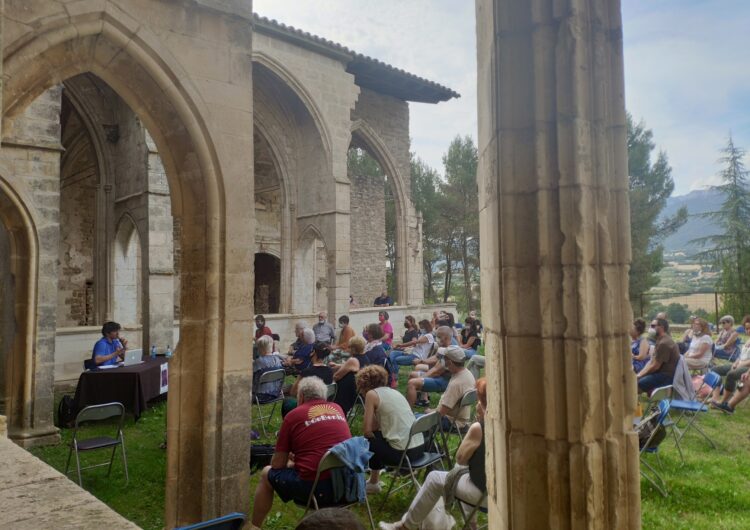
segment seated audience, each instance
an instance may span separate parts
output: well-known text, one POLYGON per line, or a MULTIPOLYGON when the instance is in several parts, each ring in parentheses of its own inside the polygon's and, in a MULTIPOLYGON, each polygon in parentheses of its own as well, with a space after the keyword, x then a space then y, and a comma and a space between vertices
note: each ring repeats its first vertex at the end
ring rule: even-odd
POLYGON ((313 330, 315 334, 315 340, 318 342, 323 342, 329 344, 333 344, 335 341, 335 329, 331 324, 327 322, 327 311, 321 311, 318 315, 318 323, 313 326, 313 330))
MULTIPOLYGON (((290 396, 296 396, 298 387, 300 383, 304 378, 314 376, 319 378, 327 385, 333 383, 333 370, 326 364, 326 360, 330 352, 330 346, 322 342, 315 342, 309 358, 309 366, 301 370, 298 377, 290 389, 287 393, 290 396)), ((296 398, 292 397, 288 397, 282 405, 282 417, 297 406, 296 398)))
POLYGON ((450 328, 446 326, 442 326, 436 331, 438 348, 435 355, 430 356, 425 360, 421 362, 413 361, 416 363, 415 370, 410 373, 407 385, 407 400, 411 406, 429 406, 428 397, 423 394, 421 401, 417 402, 417 394, 431 392, 444 392, 447 386, 451 375, 439 361, 440 357, 436 354, 442 351, 447 347, 451 345, 452 334, 450 328))
POLYGON ((712 357, 712 340, 707 321, 701 318, 696 318, 693 327, 693 336, 688 349, 684 355, 684 359, 689 370, 703 370, 707 369, 712 357))
POLYGON ((669 324, 665 318, 652 321, 652 326, 656 332, 656 344, 654 353, 641 371, 637 375, 638 386, 639 392, 645 392, 650 394, 654 389, 664 386, 672 385, 675 373, 680 356, 678 347, 674 342, 669 334, 669 324))
POLYGON ((401 339, 399 345, 406 347, 404 344, 412 345, 411 342, 416 340, 420 336, 420 332, 419 327, 414 317, 410 315, 406 315, 404 319, 404 324, 405 332, 401 339))
POLYGON ((393 305, 393 299, 388 295, 386 290, 383 290, 380 296, 375 299, 372 306, 379 307, 385 307, 393 305))
POLYGON ((380 340, 382 341, 384 349, 390 349, 393 341, 393 336, 394 332, 392 324, 389 321, 389 315, 387 311, 380 311, 378 314, 379 323, 382 329, 383 335, 380 340))
POLYGON ((353 329, 349 324, 349 316, 343 315, 338 319, 340 331, 339 339, 334 348, 337 349, 348 352, 349 343, 350 339, 356 335, 353 329))
POLYGON ((303 332, 308 326, 305 321, 298 321, 295 325, 295 332, 296 340, 289 346, 288 352, 291 356, 293 354, 300 348, 305 344, 303 336, 303 332))
POLYGON ((308 328, 304 328, 302 331, 302 345, 293 354, 291 358, 284 362, 284 365, 293 369, 295 373, 305 369, 311 364, 311 356, 315 342, 315 335, 312 329, 308 328))
POLYGON ((366 488, 368 494, 381 492, 379 480, 381 470, 386 466, 399 466, 402 452, 407 448, 407 456, 413 460, 421 457, 424 452, 424 440, 421 433, 409 442, 410 429, 415 420, 412 410, 405 398, 399 391, 388 386, 388 372, 378 365, 370 365, 360 371, 356 377, 356 387, 359 394, 365 396, 365 407, 363 425, 363 435, 369 440, 369 447, 373 454, 370 460, 371 476, 366 488))
MULTIPOLYGON (((486 381, 482 378, 476 384, 478 401, 476 413, 478 421, 472 424, 459 446, 456 456, 456 465, 463 466, 468 466, 468 473, 458 479, 454 490, 457 498, 473 504, 480 502, 486 491, 484 424, 485 413, 487 406, 486 381)), ((416 530, 432 511, 440 497, 444 495, 448 472, 435 470, 429 473, 413 500, 409 508, 400 521, 393 523, 379 522, 380 530, 416 530)))
POLYGON ((470 358, 477 353, 478 349, 481 344, 481 340, 479 337, 479 332, 476 326, 475 320, 471 318, 466 318, 464 327, 461 331, 458 337, 458 345, 465 351, 467 358, 470 358))
POLYGON ((477 330, 481 333, 483 330, 483 326, 475 310, 473 310, 469 312, 469 317, 473 319, 475 321, 477 330))
POLYGON ((480 371, 485 367, 485 363, 486 361, 485 356, 477 354, 471 357, 468 361, 466 365, 467 370, 469 370, 475 378, 475 379, 479 379, 480 375, 480 371))
MULTIPOLYGON (((432 334, 432 327, 429 321, 423 320, 419 322, 418 335, 411 340, 404 340, 398 347, 398 348, 390 353, 389 358, 391 362, 394 366, 410 366, 416 361, 423 361, 429 357, 434 343, 434 337, 432 334), (407 353, 404 348, 412 348, 411 353, 407 353)), ((404 339, 408 338, 405 335, 404 339)))
POLYGON ((346 415, 355 403, 358 394, 355 381, 356 374, 365 367, 370 365, 369 358, 363 353, 366 345, 364 338, 356 336, 350 339, 348 346, 351 355, 343 364, 328 363, 333 371, 333 381, 337 383, 337 390, 335 402, 340 405, 346 415))
MULTIPOLYGON (((737 389, 738 383, 743 375, 750 370, 750 341, 743 346, 738 359, 731 364, 722 364, 715 367, 711 370, 722 376, 725 376, 723 394, 720 386, 714 389, 711 403, 715 408, 719 408, 726 411, 733 394, 737 389)), ((750 333, 750 318, 746 317, 743 322, 746 333, 750 333)))
POLYGON ((272 330, 266 326, 266 321, 263 315, 260 314, 255 317, 256 332, 255 330, 255 341, 263 336, 272 336, 273 334, 272 330))
POLYGON ((365 329, 365 335, 368 341, 365 349, 365 353, 369 359, 371 364, 378 364, 383 366, 386 358, 385 350, 382 342, 383 334, 383 330, 380 324, 373 323, 368 325, 365 329))
POLYGON ((734 318, 730 315, 725 315, 719 320, 720 330, 715 345, 714 357, 724 360, 733 360, 739 352, 739 335, 734 328, 734 318))
POLYGON ((128 341, 124 338, 119 337, 119 333, 121 329, 120 323, 109 321, 104 324, 101 331, 103 337, 94 344, 92 354, 92 358, 97 366, 105 366, 116 365, 124 359, 128 341))
POLYGON ((634 320, 629 332, 631 339, 631 345, 632 365, 636 374, 640 372, 646 365, 650 357, 650 346, 647 335, 645 334, 646 322, 640 318, 634 320))
MULTIPOLYGON (((454 421, 457 428, 463 430, 468 424, 470 416, 470 406, 459 407, 460 403, 465 393, 475 388, 475 378, 465 367, 466 356, 462 348, 450 345, 441 355, 443 357, 442 364, 450 375, 447 386, 438 404, 437 411, 441 415, 442 429, 447 432, 451 429, 451 425, 454 421)), ((425 414, 433 411, 430 409, 426 409, 425 414)))
POLYGON ((283 368, 281 358, 273 353, 273 340, 269 335, 265 335, 257 339, 257 344, 259 356, 253 363, 253 394, 258 397, 260 403, 279 397, 282 392, 283 378, 275 382, 259 383, 260 376, 264 373, 273 370, 283 368))
MULTIPOLYGON (((297 391, 298 406, 285 417, 280 430, 271 464, 263 469, 254 497, 252 516, 252 524, 260 529, 272 506, 274 491, 284 503, 293 500, 302 504, 306 503, 312 487, 320 460, 329 449, 351 437, 345 416, 338 405, 326 401, 327 391, 325 383, 317 377, 306 377, 300 381, 297 391)), ((334 503, 333 488, 329 472, 322 474, 315 492, 316 501, 323 506, 334 503)))

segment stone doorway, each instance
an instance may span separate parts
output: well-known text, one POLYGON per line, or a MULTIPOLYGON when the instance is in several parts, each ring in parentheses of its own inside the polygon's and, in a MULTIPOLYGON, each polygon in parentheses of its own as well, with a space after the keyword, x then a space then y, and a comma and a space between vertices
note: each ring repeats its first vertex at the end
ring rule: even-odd
POLYGON ((279 312, 281 263, 280 259, 270 254, 264 253, 256 253, 254 261, 255 280, 254 297, 254 309, 257 314, 273 314, 279 312))

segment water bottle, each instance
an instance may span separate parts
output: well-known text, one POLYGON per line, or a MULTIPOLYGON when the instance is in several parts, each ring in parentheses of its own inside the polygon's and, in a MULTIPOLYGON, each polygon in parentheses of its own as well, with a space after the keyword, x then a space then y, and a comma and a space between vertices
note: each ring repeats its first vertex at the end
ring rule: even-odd
POLYGON ((156 345, 152 345, 150 351, 150 355, 151 359, 155 359, 157 354, 157 350, 156 345))
POLYGON ((165 353, 165 355, 167 358, 171 358, 173 354, 170 346, 168 345, 167 345, 165 353))

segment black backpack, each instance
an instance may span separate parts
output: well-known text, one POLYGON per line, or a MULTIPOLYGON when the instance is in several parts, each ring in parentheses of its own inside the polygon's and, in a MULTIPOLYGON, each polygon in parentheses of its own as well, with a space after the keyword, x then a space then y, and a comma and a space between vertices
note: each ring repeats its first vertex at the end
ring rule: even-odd
POLYGON ((57 426, 60 428, 70 428, 74 425, 77 412, 77 407, 73 398, 69 395, 63 396, 58 405, 57 418, 57 426))
POLYGON ((646 413, 645 418, 635 429, 636 432, 639 438, 639 449, 643 449, 647 442, 649 444, 649 448, 656 448, 666 437, 666 430, 662 424, 659 424, 658 419, 660 415, 660 411, 658 407, 654 407, 646 413), (649 443, 649 439, 651 436, 653 432, 653 437, 649 443))

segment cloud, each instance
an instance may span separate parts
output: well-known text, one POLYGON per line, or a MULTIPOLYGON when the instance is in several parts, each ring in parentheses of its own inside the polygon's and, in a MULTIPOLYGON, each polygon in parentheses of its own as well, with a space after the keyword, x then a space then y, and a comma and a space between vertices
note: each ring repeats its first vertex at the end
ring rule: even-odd
POLYGON ((747 109, 750 98, 750 71, 747 67, 747 50, 750 46, 750 34, 745 30, 750 16, 750 2, 727 0, 702 1, 670 0, 656 2, 645 0, 630 0, 623 3, 626 98, 628 109, 636 119, 643 119, 653 131, 658 148, 665 150, 669 156, 678 194, 716 183, 719 153, 731 130, 737 145, 750 147, 750 114, 747 109))
POLYGON ((449 87, 462 94, 460 98, 437 104, 410 103, 410 128, 413 151, 430 165, 442 172, 442 157, 455 135, 469 135, 476 140, 477 121, 476 114, 476 78, 475 15, 473 2, 456 2, 448 0, 379 0, 375 2, 364 0, 319 0, 315 2, 304 2, 297 0, 254 0, 253 7, 257 13, 342 44, 354 50, 449 87))
MULTIPOLYGON (((719 166, 716 162, 730 130, 739 146, 750 148, 750 69, 747 62, 750 37, 746 24, 750 18, 750 2, 742 0, 625 0, 623 4, 626 98, 628 109, 636 119, 643 119, 653 131, 657 147, 666 151, 672 164, 677 194, 715 183, 719 166)), ((477 136, 475 20, 474 2, 447 0, 318 0, 314 2, 298 0, 254 0, 254 8, 258 13, 343 44, 355 50, 453 88, 462 95, 460 99, 434 105, 410 103, 412 149, 431 166, 442 171, 442 156, 456 134, 477 136)))

